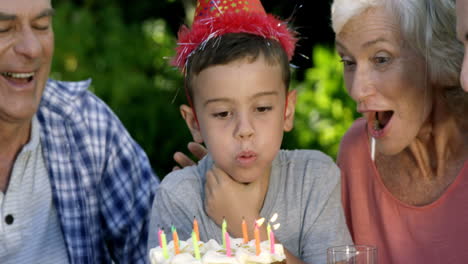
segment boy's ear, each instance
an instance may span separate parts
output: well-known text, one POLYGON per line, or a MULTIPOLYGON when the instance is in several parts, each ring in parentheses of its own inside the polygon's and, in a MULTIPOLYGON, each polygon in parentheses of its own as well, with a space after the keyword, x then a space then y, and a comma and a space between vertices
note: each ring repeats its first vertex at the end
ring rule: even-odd
POLYGON ((202 143, 203 139, 201 135, 200 128, 196 118, 195 117, 194 109, 193 109, 185 104, 180 106, 180 110, 181 114, 187 125, 192 135, 194 141, 198 143, 202 143))
POLYGON ((288 132, 291 131, 294 125, 295 106, 296 104, 297 91, 296 90, 292 90, 288 92, 288 96, 286 97, 287 103, 284 116, 284 131, 288 132))

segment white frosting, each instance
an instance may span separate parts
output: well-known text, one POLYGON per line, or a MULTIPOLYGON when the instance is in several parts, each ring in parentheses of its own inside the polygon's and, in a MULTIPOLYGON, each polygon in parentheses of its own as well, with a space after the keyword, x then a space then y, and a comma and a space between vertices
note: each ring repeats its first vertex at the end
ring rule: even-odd
POLYGON ((261 244, 261 252, 257 257, 255 246, 255 241, 251 241, 247 244, 243 244, 241 239, 231 238, 231 257, 228 257, 225 250, 216 241, 212 239, 205 243, 201 242, 198 242, 200 251, 201 260, 195 259, 193 251, 193 244, 191 239, 184 241, 180 241, 180 254, 174 255, 174 246, 173 241, 169 242, 167 246, 168 256, 167 260, 164 256, 162 248, 159 246, 150 250, 150 260, 152 264, 235 264, 265 264, 283 261, 285 257, 283 246, 279 244, 275 244, 275 254, 270 253, 270 245, 268 241, 263 241, 261 244))

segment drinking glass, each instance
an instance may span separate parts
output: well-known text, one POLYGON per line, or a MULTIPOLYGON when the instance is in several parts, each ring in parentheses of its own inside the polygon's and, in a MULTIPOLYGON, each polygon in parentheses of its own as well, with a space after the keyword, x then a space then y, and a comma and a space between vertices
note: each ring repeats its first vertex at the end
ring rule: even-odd
POLYGON ((341 246, 331 247, 327 249, 327 264, 377 264, 377 248, 373 246, 365 245, 345 245, 341 246))

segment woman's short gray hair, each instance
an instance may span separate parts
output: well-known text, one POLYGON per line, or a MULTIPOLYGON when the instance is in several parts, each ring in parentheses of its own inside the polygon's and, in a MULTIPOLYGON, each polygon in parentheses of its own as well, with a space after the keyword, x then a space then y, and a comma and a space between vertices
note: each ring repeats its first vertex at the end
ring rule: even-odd
POLYGON ((455 0, 334 0, 332 7, 332 25, 333 29, 338 36, 344 26, 351 18, 360 14, 370 8, 377 7, 383 7, 394 15, 396 20, 400 25, 403 38, 406 44, 426 60, 428 64, 431 82, 445 86, 459 86, 459 78, 464 52, 462 43, 456 39, 456 23, 455 0))

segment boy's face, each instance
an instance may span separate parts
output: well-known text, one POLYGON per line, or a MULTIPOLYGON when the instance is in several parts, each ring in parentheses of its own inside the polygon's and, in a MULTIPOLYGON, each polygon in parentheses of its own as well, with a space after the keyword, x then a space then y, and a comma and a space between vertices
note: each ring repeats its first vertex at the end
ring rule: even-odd
POLYGON ((241 59, 228 64, 209 67, 193 78, 192 86, 194 90, 194 105, 198 119, 197 123, 190 108, 186 106, 181 106, 181 111, 190 129, 195 141, 205 143, 217 166, 228 174, 235 180, 242 183, 250 183, 269 174, 272 162, 279 150, 283 135, 283 131, 290 131, 293 126, 295 99, 296 95, 295 90, 286 96, 286 90, 279 65, 268 65, 261 55, 256 61, 252 62, 247 59, 241 59), (286 110, 286 100, 288 100, 288 105, 286 110))

